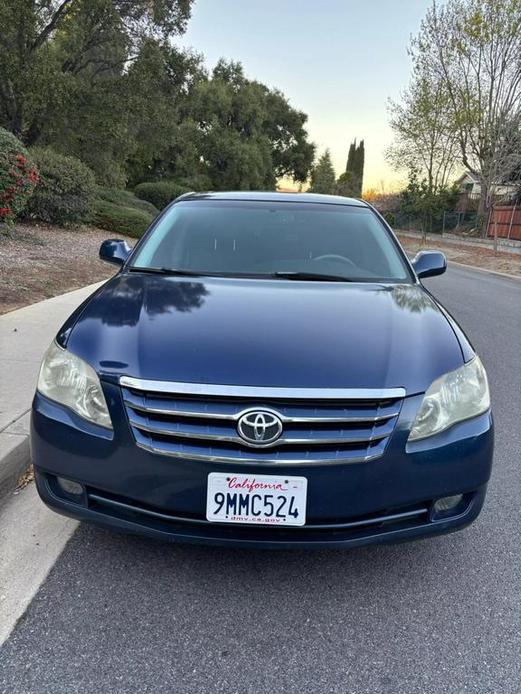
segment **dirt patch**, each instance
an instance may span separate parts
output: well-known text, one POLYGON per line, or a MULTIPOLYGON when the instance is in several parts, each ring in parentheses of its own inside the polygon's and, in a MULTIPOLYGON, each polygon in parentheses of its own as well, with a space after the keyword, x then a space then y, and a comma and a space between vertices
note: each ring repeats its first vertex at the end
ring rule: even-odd
POLYGON ((402 235, 398 231, 397 235, 402 245, 408 254, 412 255, 421 250, 440 250, 446 255, 448 261, 452 261, 485 269, 521 277, 521 254, 500 251, 495 255, 493 249, 486 247, 480 247, 448 242, 429 236, 426 243, 422 246, 421 239, 402 235))
MULTIPOLYGON (((11 232, 10 236, 0 235, 0 314, 106 279, 114 274, 116 268, 99 260, 98 255, 100 243, 112 235, 108 232, 94 228, 63 229, 59 227, 27 225, 20 224, 11 232)), ((135 243, 135 239, 126 238, 130 246, 135 243)))

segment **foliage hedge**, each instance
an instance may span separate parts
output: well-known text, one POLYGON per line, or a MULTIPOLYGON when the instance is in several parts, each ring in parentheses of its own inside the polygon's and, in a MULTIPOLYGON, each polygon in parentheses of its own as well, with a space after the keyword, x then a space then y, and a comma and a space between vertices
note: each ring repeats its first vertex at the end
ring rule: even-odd
POLYGON ((137 197, 130 191, 121 189, 98 186, 96 188, 96 198, 120 206, 137 209, 155 216, 158 212, 157 207, 145 200, 143 200, 137 197))
POLYGON ((121 234, 139 238, 151 223, 155 215, 145 211, 132 207, 118 205, 96 197, 91 207, 91 221, 98 227, 117 234, 121 234))
POLYGON ((28 213, 34 218, 54 224, 62 225, 79 223, 87 221, 91 204, 94 198, 95 188, 95 180, 93 172, 82 162, 74 157, 63 155, 50 148, 33 148, 31 152, 39 169, 40 181, 27 206, 28 213))
POLYGON ((0 127, 0 222, 10 223, 23 211, 39 180, 37 168, 25 147, 13 134, 0 127))
POLYGON ((139 183, 134 190, 136 196, 151 203, 157 208, 161 210, 173 200, 184 193, 188 192, 190 189, 187 185, 176 181, 163 180, 163 181, 139 183))

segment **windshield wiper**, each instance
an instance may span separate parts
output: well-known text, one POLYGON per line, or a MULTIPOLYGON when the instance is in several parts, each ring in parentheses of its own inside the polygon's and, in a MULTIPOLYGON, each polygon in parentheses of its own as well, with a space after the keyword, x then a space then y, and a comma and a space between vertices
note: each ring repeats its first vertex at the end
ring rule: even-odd
POLYGON ((129 272, 140 272, 158 274, 169 276, 188 276, 195 277, 208 276, 225 277, 227 276, 261 278, 265 277, 272 278, 280 278, 292 280, 322 281, 343 282, 353 282, 355 280, 342 276, 310 272, 288 271, 280 271, 272 273, 268 275, 261 274, 239 273, 233 275, 216 272, 212 273, 170 268, 132 266, 128 268, 129 272))
POLYGON ((354 280, 344 276, 326 274, 310 272, 288 271, 280 271, 272 274, 273 277, 282 278, 292 280, 324 281, 343 282, 353 282, 354 280))
POLYGON ((159 274, 165 275, 180 276, 203 276, 204 273, 172 268, 144 267, 136 266, 132 266, 128 268, 130 272, 139 272, 159 274))

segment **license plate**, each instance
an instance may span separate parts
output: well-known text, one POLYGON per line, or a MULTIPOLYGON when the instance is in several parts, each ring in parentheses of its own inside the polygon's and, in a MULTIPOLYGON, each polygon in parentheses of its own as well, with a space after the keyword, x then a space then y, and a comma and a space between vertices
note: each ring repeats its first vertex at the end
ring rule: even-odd
POLYGON ((306 516, 307 479, 303 477, 235 474, 231 473, 210 473, 208 477, 206 517, 208 521, 223 523, 236 523, 278 526, 304 526, 306 516))

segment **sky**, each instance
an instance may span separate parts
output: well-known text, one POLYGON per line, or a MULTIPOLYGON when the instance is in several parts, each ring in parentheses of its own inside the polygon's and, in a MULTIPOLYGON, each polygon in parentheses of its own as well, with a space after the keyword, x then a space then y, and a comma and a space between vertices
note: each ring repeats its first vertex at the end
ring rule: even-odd
POLYGON ((384 187, 386 192, 399 188, 406 174, 393 171, 385 162, 384 150, 392 142, 392 133, 388 125, 387 101, 389 97, 397 99, 409 80, 410 66, 407 47, 411 34, 415 34, 432 0, 277 0, 195 0, 187 33, 175 42, 204 54, 207 66, 211 69, 220 57, 241 61, 248 77, 280 89, 294 107, 307 113, 309 138, 317 145, 319 155, 329 147, 337 175, 344 171, 350 142, 355 138, 365 140, 366 155, 364 189, 384 187))

